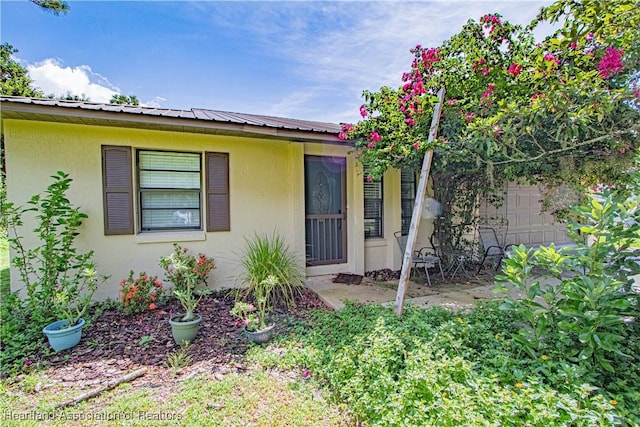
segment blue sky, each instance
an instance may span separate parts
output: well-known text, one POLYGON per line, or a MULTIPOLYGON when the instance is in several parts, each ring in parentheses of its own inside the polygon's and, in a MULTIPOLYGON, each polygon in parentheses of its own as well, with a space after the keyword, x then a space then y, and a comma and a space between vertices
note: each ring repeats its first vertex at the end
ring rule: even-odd
POLYGON ((529 23, 546 1, 430 1, 410 2, 364 1, 219 2, 209 1, 69 1, 70 12, 57 17, 24 0, 0 0, 0 39, 18 49, 17 59, 28 69, 31 78, 45 93, 64 94, 68 92, 88 95, 92 101, 107 102, 113 93, 135 94, 144 105, 179 109, 202 108, 334 122, 356 122, 363 89, 375 90, 384 85, 399 86, 402 73, 408 70, 412 57, 408 50, 417 45, 436 46, 457 32, 469 18, 477 19, 485 13, 497 12, 513 23, 529 23))

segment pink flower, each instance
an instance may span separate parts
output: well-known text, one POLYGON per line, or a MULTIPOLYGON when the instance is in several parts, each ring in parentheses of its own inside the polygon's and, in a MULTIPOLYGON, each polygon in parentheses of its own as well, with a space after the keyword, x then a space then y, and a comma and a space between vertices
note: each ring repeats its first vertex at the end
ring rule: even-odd
POLYGON ((377 142, 381 140, 383 138, 375 131, 373 131, 369 134, 368 139, 369 139, 373 142, 377 142))
POLYGON ((366 105, 361 105, 360 108, 360 114, 363 118, 367 116, 368 114, 368 112, 365 106, 366 105))
POLYGON ((453 106, 457 101, 457 99, 453 98, 449 100, 448 101, 449 105, 453 106))
POLYGON ((430 49, 423 50, 421 55, 422 59, 423 66, 427 69, 431 68, 432 64, 440 61, 440 55, 439 57, 440 50, 436 48, 428 48, 430 49))
POLYGON ((585 36, 586 41, 590 41, 593 40, 594 36, 595 35, 591 32, 590 31, 586 37, 585 36))
POLYGON ((488 70, 487 68, 483 68, 481 71, 482 75, 486 76, 488 74, 488 70))
POLYGON ((413 145, 413 148, 416 150, 420 149, 419 148, 419 142, 417 141, 415 141, 413 145))
POLYGON ((474 120, 475 119, 475 115, 472 111, 472 113, 469 113, 465 114, 465 120, 466 122, 470 122, 474 120))
POLYGON ((346 139, 346 133, 342 131, 340 133, 339 131, 338 137, 339 139, 344 140, 346 139))
POLYGON ((302 377, 305 378, 309 377, 310 375, 310 370, 306 369, 302 372, 302 377))
POLYGON ((410 117, 408 118, 406 118, 405 121, 409 126, 413 126, 415 125, 415 121, 410 117))
POLYGON ((366 179, 367 182, 371 182, 372 180, 371 176, 367 176, 366 179))
POLYGON ((598 68, 600 77, 604 79, 609 79, 612 75, 622 71, 623 67, 622 57, 623 51, 622 49, 607 48, 605 54, 601 60, 597 67, 598 68))
POLYGON ((512 63, 509 67, 508 71, 507 73, 512 75, 515 77, 516 77, 520 74, 522 70, 522 66, 518 64, 514 63, 512 63))
POLYGON ((30 366, 32 363, 32 361, 28 359, 24 361, 24 365, 26 366, 30 366))
POLYGON ((572 50, 577 48, 577 42, 571 42, 569 46, 572 50))
POLYGON ((373 148, 375 147, 375 143, 371 141, 367 144, 368 149, 369 148, 373 148))
POLYGON ((497 15, 494 15, 489 14, 485 15, 480 18, 480 22, 485 24, 485 28, 487 28, 492 25, 501 25, 501 21, 497 15))

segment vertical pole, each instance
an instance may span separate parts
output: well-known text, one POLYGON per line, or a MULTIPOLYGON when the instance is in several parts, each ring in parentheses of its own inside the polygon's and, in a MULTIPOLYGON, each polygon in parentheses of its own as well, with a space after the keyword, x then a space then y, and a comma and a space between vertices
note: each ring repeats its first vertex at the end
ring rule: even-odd
MULTIPOLYGON (((411 268, 411 261, 415 244, 417 237, 426 188, 433 156, 433 149, 429 148, 424 157, 413 210, 411 222, 408 234, 396 298, 395 305, 395 312, 398 317, 402 315, 405 297, 408 284, 409 273, 411 268)), ((428 138, 428 143, 431 144, 436 137, 444 96, 444 87, 438 91, 438 102, 435 106, 428 138)))

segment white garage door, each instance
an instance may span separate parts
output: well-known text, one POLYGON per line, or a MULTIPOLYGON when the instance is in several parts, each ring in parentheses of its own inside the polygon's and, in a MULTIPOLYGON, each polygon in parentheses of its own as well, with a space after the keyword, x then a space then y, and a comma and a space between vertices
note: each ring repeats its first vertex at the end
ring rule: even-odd
POLYGON ((488 203, 482 203, 480 210, 480 216, 486 218, 508 218, 507 244, 522 244, 529 246, 554 243, 558 245, 573 242, 567 235, 565 225, 556 221, 551 213, 541 212, 541 194, 537 186, 521 185, 509 182, 505 203, 498 209, 488 203))

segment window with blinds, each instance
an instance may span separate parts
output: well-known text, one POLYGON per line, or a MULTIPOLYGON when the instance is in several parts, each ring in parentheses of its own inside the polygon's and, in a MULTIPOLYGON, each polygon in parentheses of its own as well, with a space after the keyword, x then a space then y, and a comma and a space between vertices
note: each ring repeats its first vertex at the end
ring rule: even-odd
POLYGON ((416 188, 417 187, 416 180, 416 173, 412 170, 403 170, 401 172, 401 228, 402 234, 408 234, 412 217, 414 202, 415 202, 416 188))
POLYGON ((383 237, 383 202, 382 179, 367 181, 365 171, 364 192, 364 220, 365 238, 370 238, 383 237))
POLYGON ((155 151, 138 151, 138 172, 140 219, 140 227, 142 231, 163 230, 201 229, 201 155, 196 153, 165 152, 155 151))

